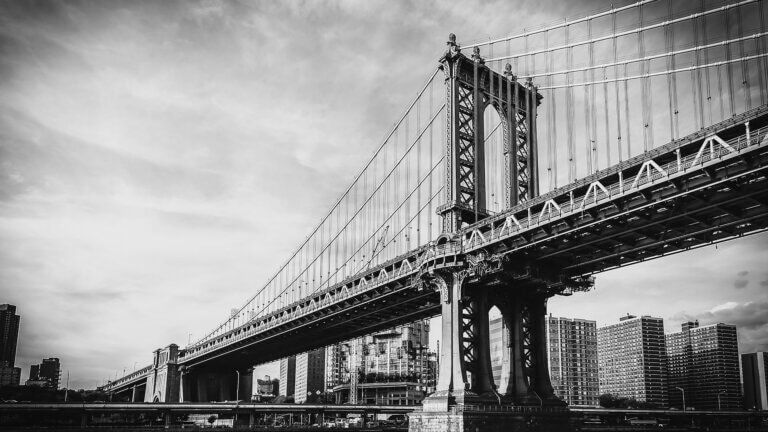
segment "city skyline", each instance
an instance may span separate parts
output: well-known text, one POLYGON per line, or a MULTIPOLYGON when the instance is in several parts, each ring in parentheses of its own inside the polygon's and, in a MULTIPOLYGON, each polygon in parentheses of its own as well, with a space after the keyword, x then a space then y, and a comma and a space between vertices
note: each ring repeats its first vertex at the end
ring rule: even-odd
MULTIPOLYGON (((0 172, 0 241, 11 246, 0 251, 0 303, 15 304, 21 320, 17 357, 24 381, 31 365, 47 357, 60 357, 63 371, 72 371, 71 388, 92 388, 115 375, 150 363, 153 350, 175 342, 182 347, 224 320, 231 308, 240 306, 279 265, 343 189, 435 65, 449 31, 458 34, 460 42, 509 32, 503 16, 512 6, 500 2, 476 7, 494 12, 492 21, 466 15, 458 8, 435 3, 428 6, 377 2, 365 6, 341 1, 328 9, 295 3, 246 5, 237 3, 198 2, 186 8, 180 3, 103 5, 6 3, 0 4, 0 39, 9 51, 0 60, 0 89, 6 96, 0 104, 2 168, 0 172), (354 61, 361 70, 343 66, 354 61)), ((697 319, 704 325, 719 322, 737 325, 742 352, 768 351, 768 235, 762 234, 600 274, 593 292, 551 299, 549 311, 556 316, 577 317, 608 325, 627 313, 664 317, 667 332, 675 331, 681 322, 697 319)), ((553 0, 522 5, 532 24, 581 15, 602 7, 601 2, 572 1, 565 6, 553 0)))

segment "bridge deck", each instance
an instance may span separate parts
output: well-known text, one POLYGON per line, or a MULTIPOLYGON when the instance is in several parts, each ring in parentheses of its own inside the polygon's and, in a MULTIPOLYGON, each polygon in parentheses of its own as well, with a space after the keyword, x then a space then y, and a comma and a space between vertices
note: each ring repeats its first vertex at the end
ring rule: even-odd
POLYGON ((543 276, 573 277, 602 271, 764 230, 768 224, 768 191, 766 173, 768 162, 768 107, 762 106, 548 193, 463 229, 454 240, 444 244, 430 243, 313 295, 186 350, 179 357, 179 364, 198 367, 224 362, 230 367, 251 366, 435 315, 439 312, 439 297, 434 291, 419 289, 418 275, 427 268, 464 267, 466 254, 484 251, 497 258, 508 257, 521 264, 521 273, 532 263, 559 269, 560 274, 543 276))

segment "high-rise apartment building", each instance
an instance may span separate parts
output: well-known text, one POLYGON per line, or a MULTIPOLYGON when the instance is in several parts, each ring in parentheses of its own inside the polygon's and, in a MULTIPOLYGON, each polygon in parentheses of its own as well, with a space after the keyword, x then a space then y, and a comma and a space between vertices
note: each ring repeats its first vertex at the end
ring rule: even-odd
POLYGON ((737 409, 741 408, 742 398, 741 394, 737 335, 735 326, 721 323, 700 327, 698 321, 682 323, 682 331, 666 335, 668 359, 669 389, 669 402, 671 407, 682 408, 684 391, 686 407, 700 410, 737 409))
POLYGON ((313 395, 319 395, 325 391, 325 348, 321 348, 297 355, 295 363, 295 388, 294 399, 296 403, 303 403, 313 395))
POLYGON ((30 370, 30 377, 26 384, 56 389, 58 389, 61 375, 60 368, 60 363, 58 358, 50 358, 46 359, 43 359, 42 363, 37 365, 31 365, 30 370))
POLYGON ((599 394, 610 394, 620 397, 632 398, 638 401, 653 404, 659 407, 666 407, 668 403, 666 349, 663 323, 663 319, 647 316, 638 317, 630 315, 621 318, 618 323, 599 328, 597 331, 599 394))
POLYGON ((597 338, 596 322, 582 319, 560 318, 550 315, 547 320, 546 327, 550 376, 556 395, 572 406, 599 406, 599 392, 597 338))
POLYGON ((296 356, 291 356, 280 360, 279 396, 293 396, 295 392, 296 366, 296 356))
POLYGON ((18 385, 20 380, 20 368, 15 367, 15 361, 20 321, 20 316, 16 314, 16 306, 8 304, 2 304, 0 307, 0 387, 8 385, 18 385))
POLYGON ((352 402, 382 405, 416 405, 434 390, 436 379, 436 355, 429 350, 429 320, 421 320, 416 322, 340 344, 333 352, 336 359, 331 361, 338 365, 338 376, 329 377, 334 381, 333 391, 338 403, 352 402))
POLYGON ((326 383, 326 391, 331 392, 335 386, 345 383, 349 374, 348 368, 349 356, 349 343, 344 344, 340 343, 326 347, 326 383))
POLYGON ((742 362, 743 387, 744 393, 744 408, 764 411, 768 410, 768 353, 764 352, 742 354, 741 358, 742 362))

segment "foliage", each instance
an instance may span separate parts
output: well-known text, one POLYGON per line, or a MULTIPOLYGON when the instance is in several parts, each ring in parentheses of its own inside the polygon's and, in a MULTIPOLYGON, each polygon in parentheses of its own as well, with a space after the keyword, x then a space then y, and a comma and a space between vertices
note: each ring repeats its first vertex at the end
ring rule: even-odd
POLYGON ((617 396, 612 394, 607 393, 599 396, 599 400, 600 406, 606 408, 629 409, 654 409, 659 407, 656 404, 642 401, 638 401, 634 398, 629 398, 617 396))

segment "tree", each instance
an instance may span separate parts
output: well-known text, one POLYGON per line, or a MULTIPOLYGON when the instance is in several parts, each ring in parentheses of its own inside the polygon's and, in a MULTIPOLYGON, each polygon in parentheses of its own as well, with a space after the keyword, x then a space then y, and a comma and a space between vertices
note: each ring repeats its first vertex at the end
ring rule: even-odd
POLYGON ((216 421, 217 420, 217 416, 215 415, 210 415, 212 416, 208 417, 207 421, 213 428, 213 425, 216 421))

